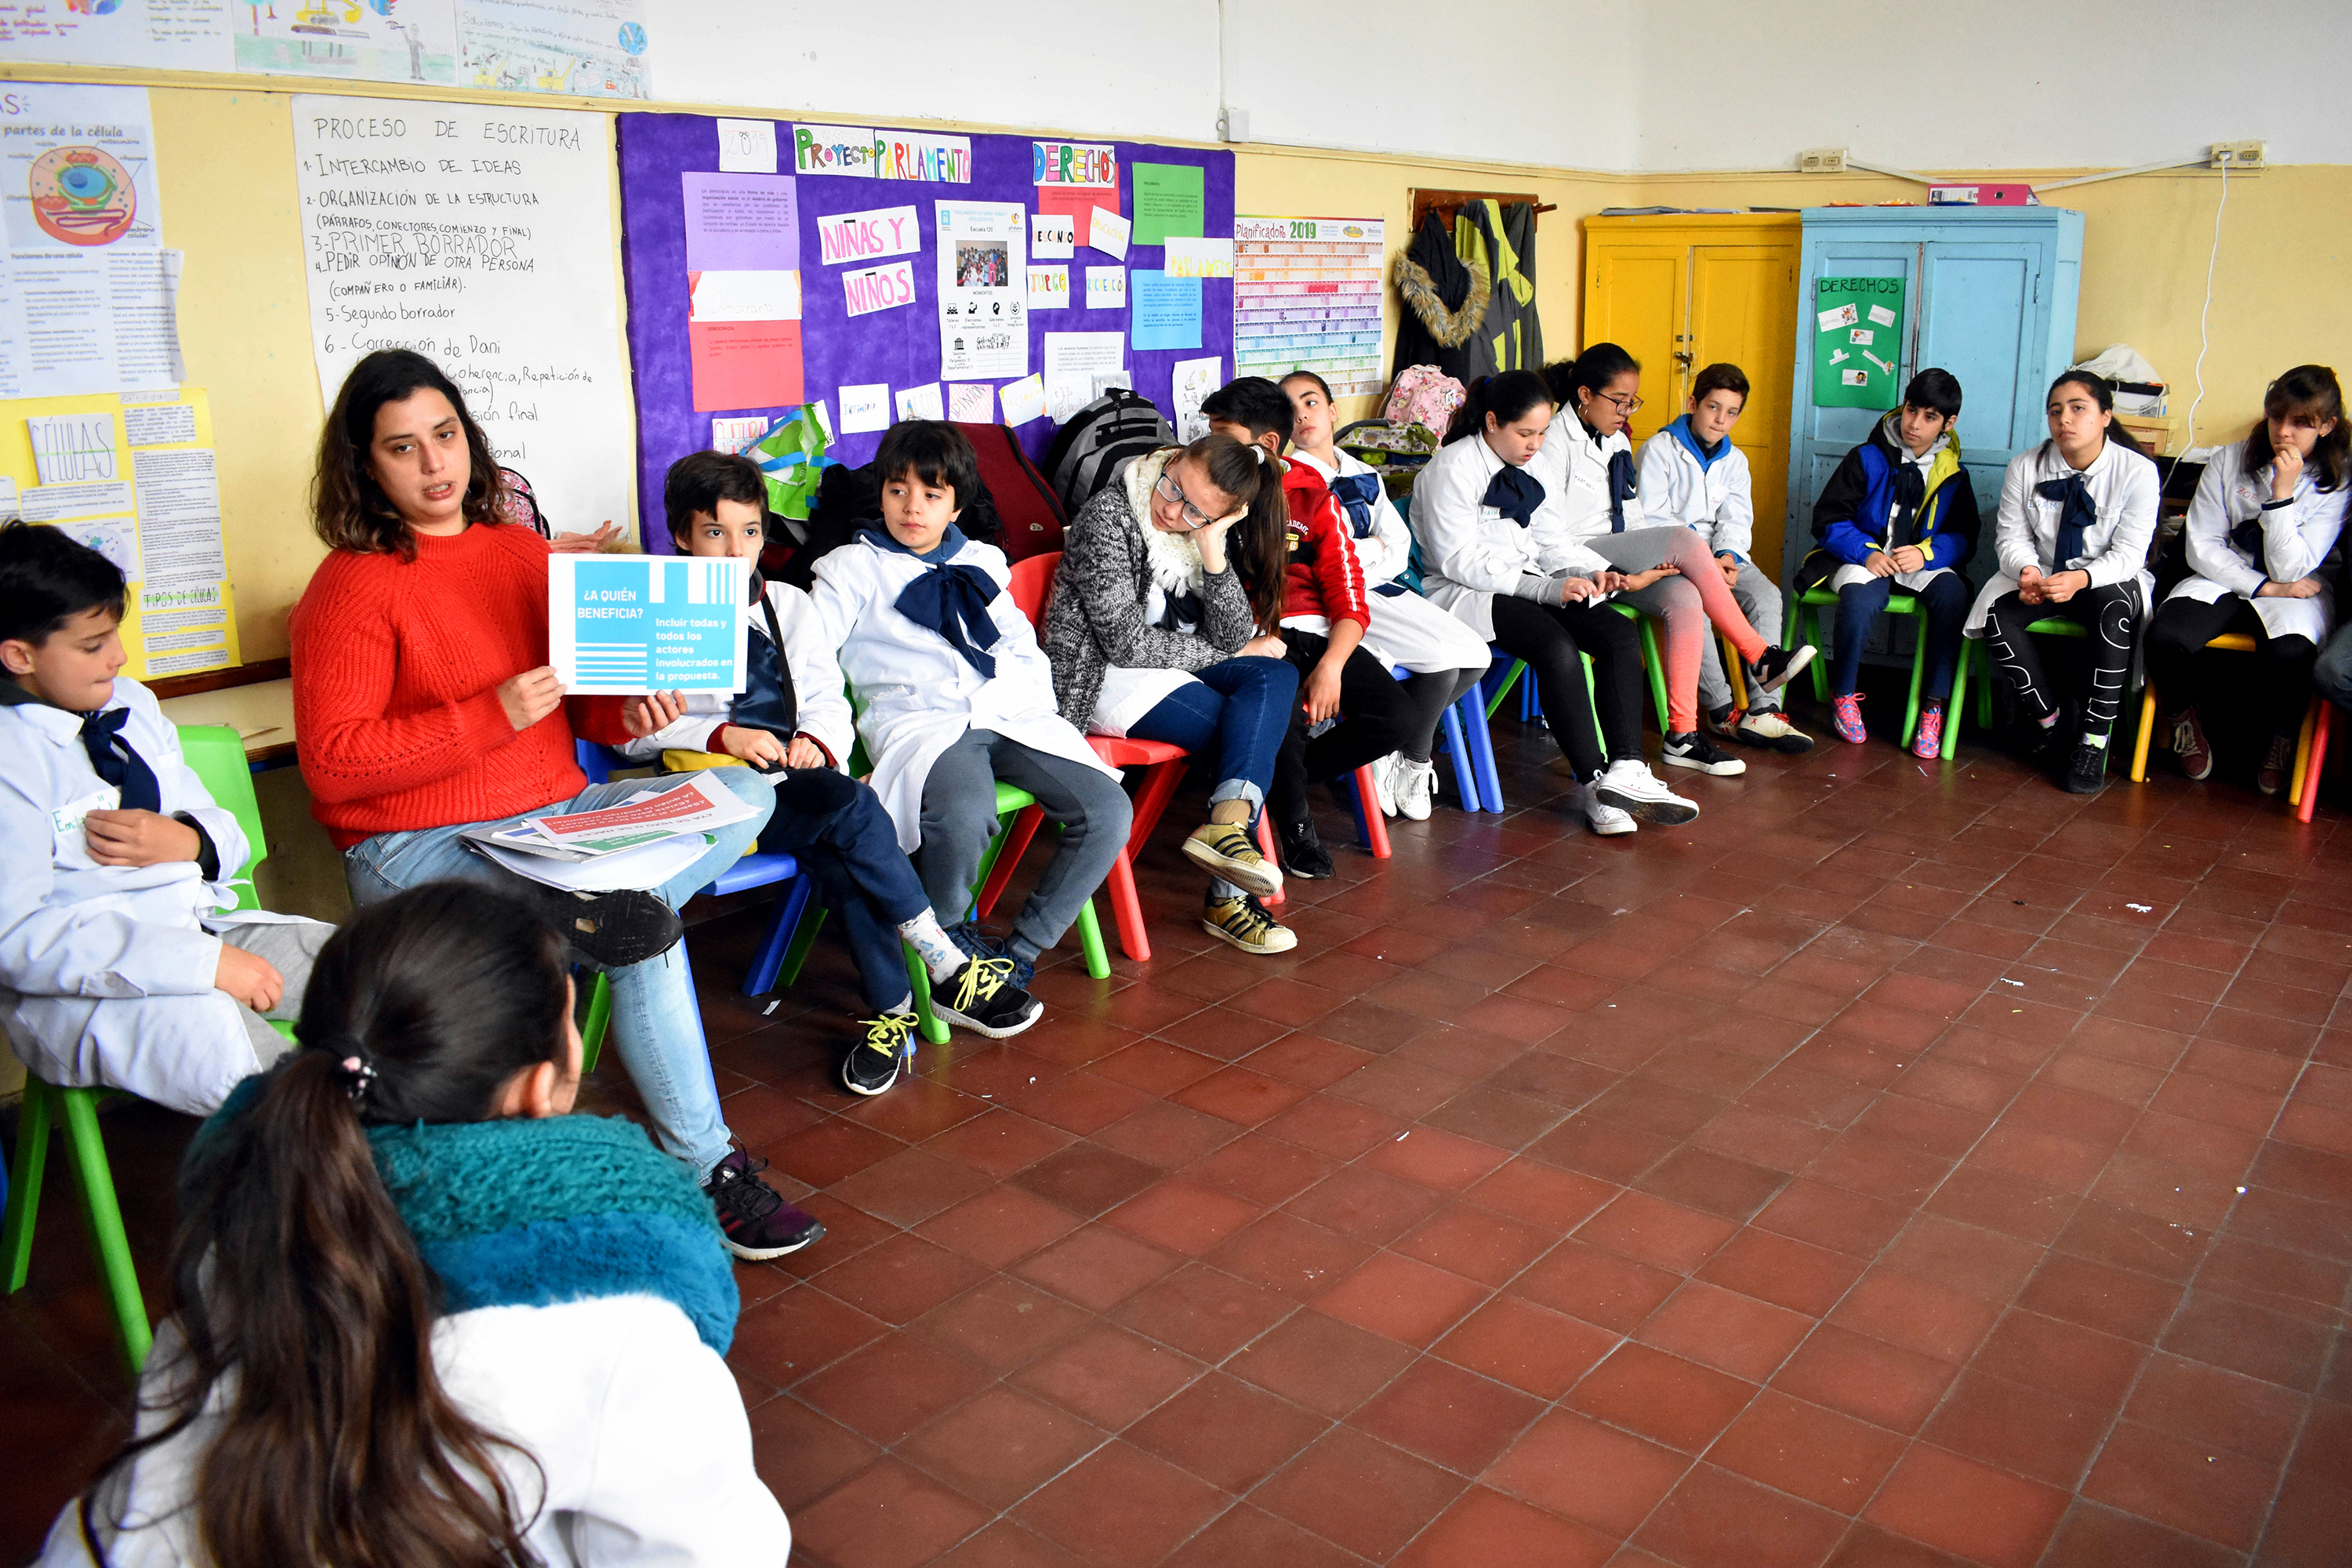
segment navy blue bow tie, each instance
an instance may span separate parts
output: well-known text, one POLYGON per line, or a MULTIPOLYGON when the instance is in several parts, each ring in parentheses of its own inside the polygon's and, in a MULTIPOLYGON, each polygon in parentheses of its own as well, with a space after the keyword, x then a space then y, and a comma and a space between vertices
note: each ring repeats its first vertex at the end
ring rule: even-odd
POLYGON ((1541 482, 1520 468, 1506 464, 1493 477, 1482 499, 1481 505, 1493 506, 1523 528, 1528 527, 1533 512, 1545 498, 1541 482))
POLYGON ((939 633, 984 678, 992 679, 996 671, 996 658, 987 650, 997 643, 1000 634, 988 608, 1001 589, 995 579, 982 568, 969 564, 950 564, 926 571, 908 584, 896 602, 896 608, 905 616, 939 633))
POLYGON ((1612 533, 1622 533, 1625 528, 1624 503, 1636 494, 1636 473, 1631 451, 1621 450, 1611 454, 1609 460, 1609 482, 1612 533))
POLYGON ((1347 513, 1355 538, 1361 540, 1370 537, 1374 531, 1374 505, 1381 492, 1381 482, 1377 476, 1368 473, 1340 476, 1330 481, 1328 488, 1347 513))
POLYGON ((118 788, 121 808, 161 811, 160 785, 154 773, 121 733, 131 714, 127 707, 84 716, 79 736, 93 767, 102 781, 118 788))
POLYGON ((2063 479, 2042 481, 2035 486, 2040 499, 2062 503, 2052 571, 2068 571, 2070 563, 2084 554, 2084 531, 2097 522, 2097 508, 2080 473, 2071 473, 2063 479))

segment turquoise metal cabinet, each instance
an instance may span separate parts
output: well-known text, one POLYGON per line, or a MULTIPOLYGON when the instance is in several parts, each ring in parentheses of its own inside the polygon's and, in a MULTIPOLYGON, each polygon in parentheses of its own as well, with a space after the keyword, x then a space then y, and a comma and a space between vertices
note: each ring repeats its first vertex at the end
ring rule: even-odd
POLYGON ((1884 411, 1814 405, 1814 302, 1820 278, 1899 277, 1906 295, 1897 387, 1922 367, 1941 366, 1959 378, 1965 394, 1957 435, 1985 524, 1969 576, 1980 582, 1985 574, 2003 472, 2010 459, 2046 437, 2043 400, 2050 382, 2073 361, 2084 229, 2084 215, 2067 209, 2032 206, 2010 208, 1809 208, 1804 210, 1783 581, 1811 546, 1812 502, 1847 451, 1864 438, 1884 411))

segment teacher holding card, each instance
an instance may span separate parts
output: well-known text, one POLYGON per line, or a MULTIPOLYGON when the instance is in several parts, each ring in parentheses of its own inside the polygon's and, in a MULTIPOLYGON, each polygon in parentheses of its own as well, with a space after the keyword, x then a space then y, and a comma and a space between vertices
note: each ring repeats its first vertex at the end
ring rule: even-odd
POLYGON ((667 1152, 689 1165, 713 1201, 730 1248, 744 1258, 772 1258, 809 1244, 824 1228, 758 1179, 762 1165, 734 1147, 720 1111, 674 910, 749 847, 772 811, 772 786, 751 769, 725 769, 718 779, 755 811, 719 832, 708 851, 659 888, 584 895, 543 887, 495 866, 460 840, 465 830, 607 805, 662 783, 646 779, 588 786, 576 763, 572 719, 613 740, 650 731, 644 703, 566 698, 548 658, 549 544, 529 527, 500 521, 499 468, 459 391, 430 359, 405 350, 371 353, 347 375, 320 435, 312 493, 314 528, 330 548, 289 624, 300 764, 318 818, 341 850, 353 901, 365 905, 425 881, 457 878, 530 895, 582 958, 610 972, 613 1041, 667 1152))

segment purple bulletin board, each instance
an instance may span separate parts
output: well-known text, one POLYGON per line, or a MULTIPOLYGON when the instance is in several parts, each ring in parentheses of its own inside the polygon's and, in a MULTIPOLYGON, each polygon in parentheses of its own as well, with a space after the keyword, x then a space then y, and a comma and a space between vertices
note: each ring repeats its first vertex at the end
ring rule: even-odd
MULTIPOLYGON (((973 134, 970 184, 906 181, 824 174, 797 176, 795 209, 801 233, 803 395, 824 400, 837 429, 840 385, 887 383, 894 389, 948 379, 941 376, 934 204, 940 200, 1013 203, 1036 211, 1032 137, 973 134), (832 215, 912 204, 924 231, 921 253, 898 258, 913 261, 918 303, 851 319, 839 275, 862 264, 822 265, 816 222, 832 215)), ((638 425, 640 502, 646 549, 668 550, 662 517, 661 478, 677 457, 709 447, 712 417, 782 415, 788 407, 694 411, 688 339, 688 303, 682 174, 719 171, 718 121, 710 117, 646 113, 618 117, 625 269, 638 425)), ((1219 354, 1228 377, 1233 372, 1232 279, 1202 279, 1201 347, 1178 351, 1126 351, 1132 384, 1172 421, 1171 370, 1177 361, 1219 354)), ((1133 166, 1139 163, 1195 165, 1202 168, 1204 233, 1220 238, 1234 232, 1234 159, 1229 152, 1118 142, 1121 214, 1133 218, 1133 166)), ((1129 311, 1084 309, 1083 268, 1121 263, 1082 245, 1071 261, 1073 301, 1068 309, 1029 312, 1029 372, 1042 372, 1045 332, 1129 331, 1129 311)), ((880 433, 837 436, 828 457, 853 465, 871 460, 880 433)), ((1032 458, 1041 458, 1055 433, 1050 418, 1038 418, 1015 430, 1032 458)), ((1162 247, 1132 244, 1124 263, 1131 272, 1160 268, 1162 247)), ((792 169, 792 122, 778 122, 780 174, 792 169)))

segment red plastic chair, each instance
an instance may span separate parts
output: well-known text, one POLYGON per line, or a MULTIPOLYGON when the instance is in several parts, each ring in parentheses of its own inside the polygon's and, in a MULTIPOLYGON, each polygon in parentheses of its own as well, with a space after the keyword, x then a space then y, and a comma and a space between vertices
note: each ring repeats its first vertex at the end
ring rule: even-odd
MULTIPOLYGON (((1133 864, 1186 772, 1189 752, 1169 742, 1088 736, 1089 743, 1107 764, 1123 771, 1133 766, 1146 769, 1135 798, 1131 836, 1111 868, 1107 885, 1122 949, 1133 961, 1147 961, 1151 955, 1133 873, 1133 864)), ((1040 626, 1061 552, 1049 551, 1012 563, 1008 592, 1033 626, 1040 626)), ((1041 808, 1025 809, 1010 827, 1008 839, 976 901, 976 913, 985 915, 992 910, 1044 818, 1041 808)))

